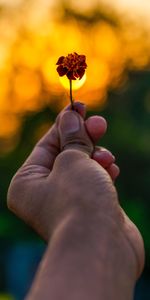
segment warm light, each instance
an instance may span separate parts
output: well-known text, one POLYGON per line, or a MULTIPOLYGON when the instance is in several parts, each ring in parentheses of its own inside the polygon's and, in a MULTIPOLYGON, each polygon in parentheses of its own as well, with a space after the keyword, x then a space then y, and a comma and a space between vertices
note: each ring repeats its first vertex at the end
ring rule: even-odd
POLYGON ((33 98, 38 96, 40 92, 41 84, 40 80, 38 76, 39 75, 34 72, 33 72, 26 70, 21 70, 21 72, 20 72, 14 76, 14 89, 16 96, 22 100, 22 101, 24 100, 33 99, 33 98))
MULTIPOLYGON (((131 70, 149 68, 150 54, 149 29, 141 19, 137 12, 133 15, 138 17, 139 23, 131 21, 122 14, 115 16, 109 7, 106 8, 106 20, 96 19, 101 11, 96 4, 98 0, 88 0, 84 3, 80 0, 71 0, 65 4, 67 9, 64 11, 63 1, 46 0, 30 1, 34 4, 26 5, 25 1, 19 0, 0 0, 1 4, 9 8, 3 11, 0 21, 0 75, 1 79, 0 92, 0 138, 12 139, 19 132, 20 126, 20 116, 30 112, 40 111, 41 107, 47 106, 56 99, 56 107, 62 108, 68 103, 69 95, 69 79, 65 76, 59 77, 56 70, 56 62, 60 56, 75 52, 86 55, 88 63, 88 67, 84 76, 81 80, 72 80, 72 86, 74 99, 79 99, 94 108, 99 107, 107 101, 107 93, 109 89, 120 86, 126 79, 126 75, 124 75, 126 68, 130 68, 131 70), (112 15, 112 20, 116 18, 116 27, 107 18, 112 15), (93 14, 97 6, 98 12, 93 19, 93 14), (12 18, 12 9, 15 4, 15 11, 12 18), (91 24, 86 23, 86 20, 92 20, 91 24), (53 9, 53 4, 56 9, 53 9)), ((115 0, 116 4, 110 0, 100 1, 102 2, 113 3, 111 7, 127 7, 130 1, 130 11, 133 16, 131 6, 135 1, 135 7, 141 7, 149 19, 149 8, 150 4, 145 0, 142 1, 138 0, 131 1, 127 0, 115 0)))
POLYGON ((7 137, 15 135, 15 134, 19 127, 20 123, 20 122, 19 118, 12 114, 8 113, 3 113, 1 114, 0 112, 0 138, 7 138, 7 137))
MULTIPOLYGON (((83 74, 85 75, 81 78, 83 79, 78 80, 80 79, 72 80, 72 88, 73 90, 77 90, 82 87, 86 80, 86 74, 83 74)), ((66 76, 62 77, 58 77, 60 78, 60 81, 64 88, 69 90, 70 89, 70 85, 69 80, 66 76)))

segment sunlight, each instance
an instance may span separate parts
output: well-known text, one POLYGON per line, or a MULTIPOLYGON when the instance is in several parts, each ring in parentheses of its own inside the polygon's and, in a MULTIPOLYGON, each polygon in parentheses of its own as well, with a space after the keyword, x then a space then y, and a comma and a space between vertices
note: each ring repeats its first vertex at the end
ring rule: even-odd
MULTIPOLYGON (((14 0, 15 10, 10 0, 1 0, 0 3, 8 8, 1 13, 0 26, 1 39, 0 50, 0 74, 1 78, 0 93, 0 109, 1 119, 6 126, 0 124, 0 136, 11 137, 19 129, 17 121, 17 114, 22 116, 29 112, 36 112, 56 98, 58 102, 56 106, 60 108, 65 105, 69 98, 69 81, 66 76, 59 77, 56 70, 56 63, 59 57, 75 51, 80 54, 85 54, 88 67, 86 73, 82 79, 73 81, 73 95, 75 99, 80 99, 91 107, 99 107, 107 101, 107 93, 111 87, 117 87, 125 80, 124 71, 127 68, 133 70, 146 68, 149 64, 150 58, 150 52, 149 33, 141 22, 137 23, 130 22, 130 15, 115 15, 114 10, 121 7, 121 0, 117 0, 113 2, 109 0, 105 1, 109 5, 106 10, 106 20, 104 10, 97 6, 98 0, 88 0, 85 5, 79 1, 72 0, 66 4, 66 8, 61 0, 57 2, 44 0, 32 1, 31 5, 27 5, 26 1, 14 0), (112 12, 112 19, 117 18, 115 27, 111 21, 111 16, 107 19, 107 14, 112 12), (109 8, 108 7, 113 7, 114 11, 109 8), (7 120, 9 114, 10 118, 7 120)), ((146 10, 146 0, 144 0, 145 7, 142 11, 146 10)), ((122 8, 125 6, 125 1, 123 1, 122 8)))
MULTIPOLYGON (((79 80, 80 79, 72 80, 72 90, 77 90, 81 88, 85 82, 86 80, 86 74, 84 74, 84 76, 79 80)), ((59 79, 63 87, 68 90, 70 89, 70 84, 68 78, 65 76, 61 77, 59 77, 59 79)))

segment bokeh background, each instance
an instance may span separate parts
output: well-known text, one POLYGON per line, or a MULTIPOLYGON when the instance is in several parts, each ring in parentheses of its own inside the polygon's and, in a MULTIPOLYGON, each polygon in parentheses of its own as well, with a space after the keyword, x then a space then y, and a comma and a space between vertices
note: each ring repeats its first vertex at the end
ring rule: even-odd
POLYGON ((22 300, 29 288, 36 269, 46 246, 33 231, 7 209, 6 202, 7 190, 12 176, 28 155, 38 139, 45 133, 55 119, 57 114, 69 101, 69 94, 60 81, 56 69, 56 62, 59 56, 74 52, 86 55, 88 67, 86 74, 86 81, 80 89, 73 92, 75 98, 87 104, 88 108, 88 115, 99 114, 105 117, 108 122, 108 131, 106 135, 101 141, 101 145, 110 149, 116 156, 121 172, 116 184, 119 192, 121 205, 140 230, 144 238, 146 253, 146 262, 144 271, 136 286, 135 295, 135 300, 150 300, 150 204, 149 200, 150 172, 150 21, 149 17, 150 9, 150 2, 146 0, 68 0, 0 0, 0 300, 22 300))

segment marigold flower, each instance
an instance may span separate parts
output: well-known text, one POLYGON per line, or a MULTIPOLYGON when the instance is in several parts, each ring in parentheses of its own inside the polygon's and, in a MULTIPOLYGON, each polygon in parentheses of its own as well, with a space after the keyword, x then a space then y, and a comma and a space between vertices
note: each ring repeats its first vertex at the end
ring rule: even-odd
POLYGON ((57 66, 58 64, 57 71, 59 74, 59 76, 63 76, 66 75, 70 81, 71 80, 81 79, 83 76, 87 67, 86 60, 86 56, 84 55, 80 55, 75 52, 72 54, 68 54, 66 57, 62 56, 59 58, 56 64, 57 66))

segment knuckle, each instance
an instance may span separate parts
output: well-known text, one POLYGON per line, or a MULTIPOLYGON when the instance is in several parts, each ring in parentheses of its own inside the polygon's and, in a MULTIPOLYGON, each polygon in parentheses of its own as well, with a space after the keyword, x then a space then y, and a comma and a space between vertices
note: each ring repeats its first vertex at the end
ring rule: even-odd
POLYGON ((76 149, 86 153, 90 155, 92 153, 93 149, 93 145, 91 141, 87 139, 84 139, 80 137, 76 137, 72 138, 71 136, 67 136, 65 140, 65 142, 63 142, 61 146, 61 150, 63 151, 67 149, 76 149))
POLYGON ((25 182, 26 182, 25 178, 21 175, 21 171, 19 170, 14 176, 11 181, 8 189, 7 198, 7 205, 9 209, 17 214, 19 214, 19 212, 21 208, 23 205, 23 200, 25 197, 25 191, 27 187, 26 186, 25 182))

